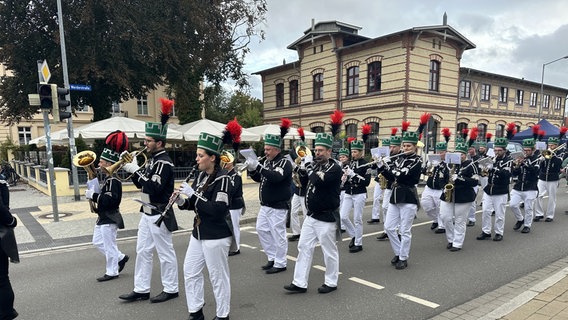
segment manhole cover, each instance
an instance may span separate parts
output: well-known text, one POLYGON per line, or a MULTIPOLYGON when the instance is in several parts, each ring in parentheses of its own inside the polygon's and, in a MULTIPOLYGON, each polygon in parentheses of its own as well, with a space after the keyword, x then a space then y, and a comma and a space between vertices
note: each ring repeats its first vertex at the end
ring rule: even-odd
MULTIPOLYGON (((43 214, 39 216, 39 218, 44 219, 54 219, 54 214, 52 213, 46 213, 48 214, 43 214)), ((58 215, 59 218, 63 218, 67 217, 72 216, 72 213, 59 212, 58 215)))

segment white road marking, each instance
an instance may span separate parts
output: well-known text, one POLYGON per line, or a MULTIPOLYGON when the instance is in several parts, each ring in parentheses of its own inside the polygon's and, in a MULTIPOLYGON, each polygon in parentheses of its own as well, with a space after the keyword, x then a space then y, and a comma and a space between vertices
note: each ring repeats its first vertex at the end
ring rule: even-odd
MULTIPOLYGON (((327 269, 323 266, 319 265, 313 265, 313 268, 320 270, 325 272, 326 270, 327 269)), ((342 272, 337 273, 340 275, 342 275, 342 272)))
POLYGON ((257 247, 248 245, 246 244, 241 243, 240 246, 243 247, 251 249, 257 249, 257 247))
POLYGON ((403 298, 422 305, 429 307, 434 309, 440 306, 440 305, 437 304, 423 299, 412 296, 407 294, 401 293, 397 293, 396 296, 403 298))
POLYGON ((380 290, 384 289, 384 287, 378 284, 371 282, 355 277, 350 277, 349 280, 375 289, 380 290))
POLYGON ((287 259, 295 262, 297 261, 297 258, 289 255, 287 255, 287 259))

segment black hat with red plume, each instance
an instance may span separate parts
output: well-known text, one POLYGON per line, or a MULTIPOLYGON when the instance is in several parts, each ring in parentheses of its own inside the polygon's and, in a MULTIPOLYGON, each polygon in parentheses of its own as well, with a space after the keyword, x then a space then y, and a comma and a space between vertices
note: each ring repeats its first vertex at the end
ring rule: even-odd
POLYGON ((362 137, 363 144, 364 143, 366 143, 371 132, 371 126, 368 124, 364 124, 361 129, 362 137))
POLYGON ((446 143, 448 143, 450 139, 451 135, 451 132, 449 128, 443 128, 441 131, 442 134, 444 138, 446 143))
POLYGON ((566 133, 568 130, 568 128, 564 126, 563 125, 560 129, 559 134, 559 140, 561 140, 565 137, 566 133))
POLYGON ((330 115, 330 123, 332 136, 335 138, 340 129, 343 122, 344 113, 338 110, 335 110, 333 114, 330 115))
POLYGON ((125 151, 128 150, 128 146, 129 142, 127 135, 123 132, 119 130, 118 130, 111 132, 105 139, 105 143, 111 150, 120 154, 125 151))
POLYGON ((161 109, 160 122, 146 122, 145 129, 145 133, 146 135, 158 140, 165 141, 167 136, 167 131, 168 127, 167 123, 171 114, 173 109, 174 101, 164 98, 160 98, 161 104, 161 109))
POLYGON ((536 124, 531 127, 533 139, 536 141, 538 140, 539 133, 541 126, 538 124, 536 124))
POLYGON ((238 122, 236 116, 234 119, 228 122, 224 130, 222 139, 224 144, 231 144, 234 151, 237 152, 241 142, 242 126, 238 122))
POLYGON ((506 137, 509 141, 510 140, 513 138, 517 131, 516 128, 516 124, 513 122, 506 124, 506 137))
POLYGON ((420 136, 421 135, 429 120, 431 116, 431 114, 425 112, 425 113, 421 115, 420 120, 419 126, 417 130, 417 132, 420 136))
POLYGON ((469 134, 468 147, 472 147, 476 141, 479 133, 479 129, 476 127, 475 127, 471 129, 469 134))

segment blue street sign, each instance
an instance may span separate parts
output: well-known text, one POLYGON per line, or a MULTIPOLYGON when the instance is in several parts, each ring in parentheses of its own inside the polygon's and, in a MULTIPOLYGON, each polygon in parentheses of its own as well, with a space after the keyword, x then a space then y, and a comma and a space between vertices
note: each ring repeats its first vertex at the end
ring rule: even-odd
POLYGON ((91 91, 91 87, 90 85, 78 84, 70 84, 70 90, 75 91, 91 91))

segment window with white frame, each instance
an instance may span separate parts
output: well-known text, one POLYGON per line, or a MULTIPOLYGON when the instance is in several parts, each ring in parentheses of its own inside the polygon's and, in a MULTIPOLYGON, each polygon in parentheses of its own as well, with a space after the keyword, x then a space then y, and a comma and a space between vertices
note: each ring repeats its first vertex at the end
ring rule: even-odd
POLYGON ((148 115, 148 105, 147 96, 141 96, 137 101, 137 109, 138 115, 148 115))
POLYGON ((359 67, 357 66, 352 66, 354 67, 350 67, 347 71, 347 95, 357 95, 359 92, 359 67))
POLYGON ((546 94, 547 95, 543 95, 543 108, 544 108, 548 109, 550 105, 550 95, 546 94))
POLYGON ((484 101, 489 101, 490 99, 491 85, 487 84, 482 84, 481 89, 481 100, 484 101))
POLYGON ((500 87, 499 94, 499 98, 498 96, 499 102, 506 103, 508 98, 508 88, 506 87, 500 87))
POLYGON ((524 96, 524 91, 519 89, 517 89, 516 92, 516 98, 515 102, 517 105, 521 105, 523 104, 524 96))
POLYGON ((556 110, 560 110, 562 106, 562 98, 558 96, 555 97, 554 108, 556 110))
POLYGON ((459 95, 460 93, 460 98, 465 99, 470 99, 471 85, 471 81, 467 80, 463 80, 460 82, 459 95))
POLYGON ((537 103, 538 95, 539 94, 535 92, 531 92, 529 106, 532 107, 536 107, 537 103))
POLYGON ((18 127, 18 131, 19 143, 21 145, 27 145, 32 138, 31 137, 31 127, 18 127))
POLYGON ((440 62, 435 60, 431 60, 430 62, 429 85, 429 90, 432 91, 439 91, 440 71, 440 62))

